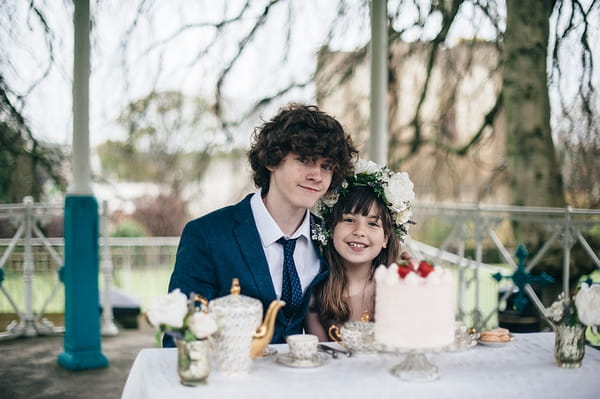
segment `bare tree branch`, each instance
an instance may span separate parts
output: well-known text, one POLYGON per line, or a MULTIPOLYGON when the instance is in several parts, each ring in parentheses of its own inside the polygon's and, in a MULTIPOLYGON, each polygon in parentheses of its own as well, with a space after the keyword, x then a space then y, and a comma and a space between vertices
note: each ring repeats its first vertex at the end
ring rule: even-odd
POLYGON ((271 0, 265 7, 261 15, 257 19, 251 30, 239 42, 237 46, 237 52, 224 68, 217 79, 214 110, 216 115, 220 118, 222 117, 222 100, 223 102, 222 93, 223 85, 226 78, 237 61, 240 58, 246 47, 252 40, 262 26, 266 23, 268 15, 272 8, 280 2, 280 0, 271 0))

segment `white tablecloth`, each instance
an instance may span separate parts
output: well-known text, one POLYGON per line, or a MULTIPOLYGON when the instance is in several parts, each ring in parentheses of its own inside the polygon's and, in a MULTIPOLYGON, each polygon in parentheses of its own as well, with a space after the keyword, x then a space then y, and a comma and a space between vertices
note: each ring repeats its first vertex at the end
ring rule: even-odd
MULTIPOLYGON (((187 387, 181 385, 176 370, 176 349, 144 349, 140 351, 133 365, 124 388, 122 399, 208 398, 212 399, 227 398, 261 399, 270 398, 300 399, 335 398, 353 399, 420 398, 500 399, 515 398, 600 398, 600 351, 587 346, 582 367, 577 369, 562 369, 555 365, 553 354, 554 333, 515 334, 516 340, 502 347, 493 347, 478 345, 465 351, 427 354, 428 359, 440 368, 441 378, 431 382, 405 382, 390 374, 389 369, 404 359, 402 354, 375 354, 331 359, 320 367, 307 369, 287 367, 276 362, 276 356, 254 360, 250 375, 238 377, 226 377, 213 368, 205 386, 187 387)), ((280 354, 287 351, 287 345, 275 345, 280 354)))

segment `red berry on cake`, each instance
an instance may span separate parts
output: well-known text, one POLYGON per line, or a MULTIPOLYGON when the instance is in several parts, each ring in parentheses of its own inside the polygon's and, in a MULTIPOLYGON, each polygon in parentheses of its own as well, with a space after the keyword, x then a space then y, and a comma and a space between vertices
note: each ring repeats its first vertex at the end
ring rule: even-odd
POLYGON ((417 272, 420 276, 424 278, 428 276, 434 269, 434 268, 431 264, 424 260, 420 262, 418 267, 417 272))
POLYGON ((413 269, 409 266, 405 264, 402 264, 398 266, 398 274, 399 274, 401 278, 405 278, 408 273, 413 272, 413 269))

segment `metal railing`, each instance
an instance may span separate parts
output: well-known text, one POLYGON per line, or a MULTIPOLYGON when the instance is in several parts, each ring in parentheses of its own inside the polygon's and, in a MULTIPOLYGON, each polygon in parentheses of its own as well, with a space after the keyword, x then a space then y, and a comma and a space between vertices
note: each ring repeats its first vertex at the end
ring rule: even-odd
MULTIPOLYGON (((498 282, 489 277, 499 271, 506 274, 517 269, 518 264, 511 252, 511 247, 516 247, 510 228, 511 222, 520 221, 539 225, 549 233, 543 245, 527 264, 527 273, 537 266, 551 247, 559 247, 562 255, 563 276, 569 276, 571 249, 576 243, 580 245, 599 269, 598 248, 593 248, 583 236, 593 228, 600 226, 600 210, 595 210, 472 205, 416 204, 414 219, 420 221, 414 230, 414 236, 422 235, 429 225, 438 233, 440 244, 436 246, 412 239, 408 240, 407 245, 416 256, 447 264, 455 270, 459 286, 457 317, 479 329, 497 325, 498 310, 502 310, 508 296, 514 292, 515 284, 509 278, 498 282), (492 248, 499 256, 494 260, 486 259, 486 254, 492 248), (505 293, 499 299, 498 291, 505 293)), ((22 204, 0 205, 0 223, 10 223, 17 231, 11 239, 0 239, 0 290, 19 320, 12 323, 0 337, 54 333, 62 331, 43 318, 48 306, 62 291, 62 284, 59 278, 64 244, 62 237, 45 237, 42 226, 54 217, 62 217, 63 204, 35 204, 29 198, 22 204), (42 298, 37 297, 33 287, 35 275, 41 270, 55 274, 53 285, 42 298), (22 274, 22 291, 13 286, 11 291, 5 287, 5 271, 22 274), (34 298, 42 305, 34 312, 34 298)), ((102 330, 105 335, 119 333, 113 323, 111 292, 114 284, 129 292, 143 273, 146 278, 156 278, 143 283, 144 289, 152 296, 164 293, 174 261, 179 237, 110 238, 108 232, 109 211, 104 203, 101 210, 100 265, 103 309, 102 330)), ((543 317, 546 309, 528 283, 523 289, 543 317)), ((568 277, 562 289, 568 295, 568 277)))
MULTIPOLYGON (((0 240, 0 246, 5 247, 0 260, 0 290, 19 320, 14 320, 7 326, 6 331, 0 333, 0 338, 42 335, 64 332, 64 328, 56 326, 44 317, 47 307, 63 287, 60 275, 63 264, 64 238, 49 238, 43 232, 41 227, 54 218, 62 219, 64 211, 62 204, 35 204, 30 196, 24 198, 23 204, 0 205, 0 221, 13 226, 17 230, 10 240, 0 240), (50 258, 51 262, 44 262, 43 270, 55 272, 52 287, 43 302, 39 311, 34 311, 33 301, 35 297, 34 282, 36 267, 41 262, 35 256, 41 254, 40 247, 50 258), (18 302, 5 286, 5 271, 7 264, 11 270, 20 267, 23 275, 23 287, 22 304, 18 302)), ((118 329, 114 323, 111 295, 112 275, 112 258, 110 254, 110 245, 105 245, 108 241, 108 207, 104 201, 100 226, 102 233, 100 242, 103 249, 102 254, 101 272, 104 278, 103 308, 101 330, 103 335, 118 335, 118 329)))
POLYGON ((62 208, 57 205, 45 204, 34 204, 32 197, 25 197, 22 205, 1 205, 0 210, 0 221, 5 221, 13 225, 16 229, 14 236, 8 242, 0 260, 0 290, 7 299, 19 319, 10 323, 4 333, 0 337, 21 336, 33 336, 39 334, 46 334, 64 331, 56 327, 51 322, 42 317, 49 303, 61 287, 58 275, 49 295, 44 302, 39 312, 35 313, 33 309, 33 284, 35 268, 33 252, 33 244, 34 240, 41 244, 50 256, 56 267, 61 268, 63 262, 62 257, 41 231, 40 226, 51 217, 62 214, 62 208), (23 248, 22 268, 23 278, 23 304, 18 304, 17 302, 4 286, 5 267, 11 255, 19 245, 23 248))
POLYGON ((494 317, 496 310, 503 310, 507 299, 517 288, 532 301, 540 314, 552 325, 547 318, 545 307, 531 285, 526 280, 519 288, 515 277, 519 264, 508 247, 517 247, 511 228, 513 223, 518 222, 536 226, 536 231, 545 231, 546 235, 540 248, 528 261, 524 271, 528 276, 553 247, 559 249, 562 257, 562 291, 567 298, 570 290, 569 284, 571 257, 571 248, 578 243, 596 267, 600 270, 599 248, 594 249, 584 237, 584 233, 589 233, 595 228, 600 230, 600 210, 564 208, 497 206, 481 205, 416 204, 414 211, 416 220, 430 221, 437 220, 437 228, 443 232, 440 245, 436 247, 416 241, 409 241, 408 245, 414 253, 453 265, 459 270, 459 305, 458 313, 460 317, 470 316, 474 327, 483 328, 494 317), (483 252, 487 249, 494 249, 499 255, 500 263, 507 265, 510 274, 501 286, 503 294, 498 303, 498 309, 483 315, 479 306, 481 285, 487 282, 482 280, 481 269, 488 269, 487 278, 489 284, 489 274, 498 266, 486 262, 483 252), (474 296, 475 308, 469 311, 462 308, 468 284, 474 284, 474 296), (466 257, 466 248, 474 248, 474 256, 466 257), (465 275, 467 270, 471 270, 470 276, 465 275))

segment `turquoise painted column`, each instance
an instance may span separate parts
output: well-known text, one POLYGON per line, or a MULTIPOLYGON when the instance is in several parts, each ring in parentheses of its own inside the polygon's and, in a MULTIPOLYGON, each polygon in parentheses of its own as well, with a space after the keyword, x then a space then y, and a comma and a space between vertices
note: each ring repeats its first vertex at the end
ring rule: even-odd
POLYGON ((58 360, 59 364, 70 370, 78 370, 104 367, 108 366, 108 361, 101 351, 99 293, 99 250, 98 245, 99 227, 98 204, 94 196, 80 196, 70 195, 66 197, 64 217, 65 237, 65 250, 62 277, 65 288, 65 321, 64 352, 59 355, 58 360))
POLYGON ((89 94, 90 48, 89 39, 90 21, 89 0, 74 0, 74 62, 73 85, 73 152, 72 159, 73 181, 65 201, 64 218, 64 264, 60 274, 65 287, 65 323, 64 350, 58 357, 58 364, 71 370, 79 370, 104 367, 108 366, 108 361, 101 350, 100 309, 99 286, 99 219, 98 204, 92 192, 90 182, 89 143, 89 94))

